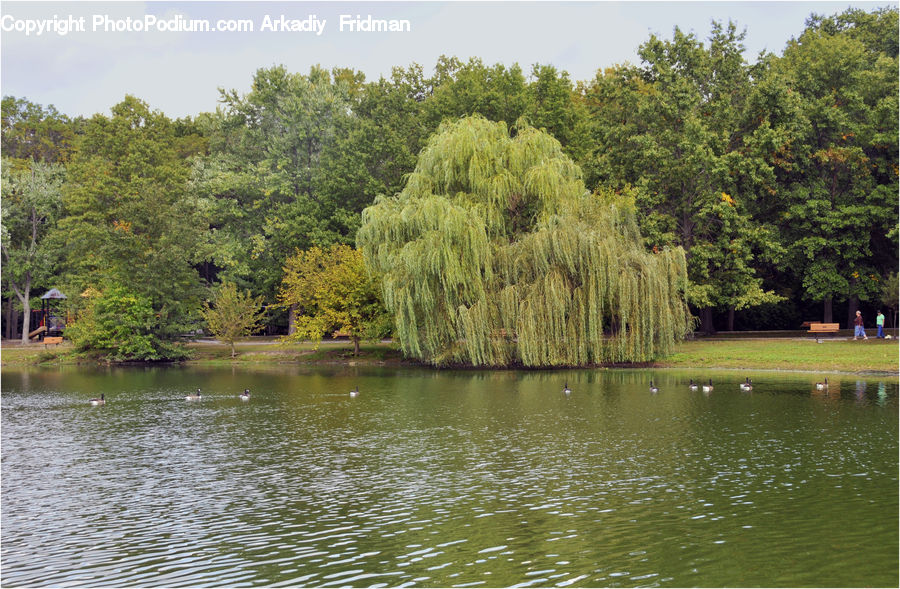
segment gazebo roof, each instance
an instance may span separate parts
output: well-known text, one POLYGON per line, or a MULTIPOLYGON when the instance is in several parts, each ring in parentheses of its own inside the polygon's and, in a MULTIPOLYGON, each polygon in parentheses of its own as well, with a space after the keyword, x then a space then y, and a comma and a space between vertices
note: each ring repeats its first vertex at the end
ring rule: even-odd
POLYGON ((67 297, 56 288, 52 288, 43 295, 42 294, 41 299, 67 299, 67 297))

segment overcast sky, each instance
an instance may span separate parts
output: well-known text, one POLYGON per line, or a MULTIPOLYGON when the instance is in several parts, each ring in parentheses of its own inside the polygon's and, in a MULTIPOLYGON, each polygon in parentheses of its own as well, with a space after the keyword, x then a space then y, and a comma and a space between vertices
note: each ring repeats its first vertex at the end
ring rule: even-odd
POLYGON ((2 94, 23 97, 73 116, 106 113, 127 94, 135 95, 173 118, 216 109, 219 87, 246 93, 255 70, 283 63, 290 71, 306 73, 312 65, 355 68, 364 72, 370 81, 390 74, 391 67, 420 63, 430 75, 439 55, 478 56, 487 64, 520 64, 527 73, 536 62, 568 71, 572 80, 590 80, 597 70, 627 61, 637 63, 636 49, 653 33, 668 39, 676 26, 705 40, 712 20, 733 21, 746 32, 747 59, 753 61, 760 50, 781 53, 789 39, 799 35, 809 14, 835 14, 851 6, 869 10, 882 6, 897 6, 897 2, 595 2, 24 2, 2 1, 0 7, 2 17, 0 87, 2 94), (340 31, 339 15, 409 22, 409 31, 386 32, 340 31), (224 32, 159 31, 163 25, 187 30, 191 20, 206 20, 213 29, 220 24, 250 23, 254 31, 224 32), (319 31, 262 31, 267 22, 281 22, 281 16, 319 27, 319 31), (129 27, 121 33, 104 29, 129 27), (151 31, 135 30, 149 23, 151 31))

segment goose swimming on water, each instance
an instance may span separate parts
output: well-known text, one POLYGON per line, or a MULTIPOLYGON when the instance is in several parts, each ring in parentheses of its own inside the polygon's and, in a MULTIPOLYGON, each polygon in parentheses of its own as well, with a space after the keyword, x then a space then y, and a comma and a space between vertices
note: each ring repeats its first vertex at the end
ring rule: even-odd
POLYGON ((250 398, 250 393, 249 389, 245 389, 245 391, 239 395, 240 400, 244 401, 248 401, 250 398))
POLYGON ((817 390, 827 390, 829 386, 827 377, 826 377, 823 382, 817 382, 815 386, 817 390))
POLYGON ((568 384, 566 380, 563 390, 564 394, 568 395, 571 393, 571 389, 568 386, 568 384))
POLYGON ((740 384, 740 390, 745 391, 751 391, 753 387, 752 388, 752 383, 751 379, 747 378, 746 378, 745 382, 740 384))
POLYGON ((101 392, 101 396, 100 398, 96 398, 90 399, 90 404, 93 405, 101 405, 105 404, 105 394, 101 392))
POLYGON ((697 391, 699 387, 698 386, 691 378, 689 386, 689 390, 693 391, 697 391))
POLYGON ((710 378, 709 380, 709 384, 706 384, 702 385, 702 391, 705 392, 709 392, 713 391, 713 385, 710 378))
POLYGON ((201 399, 201 392, 199 388, 198 387, 196 394, 192 394, 185 397, 186 402, 187 401, 200 401, 201 399))
POLYGON ((651 379, 650 384, 649 390, 651 393, 655 393, 659 392, 659 388, 655 386, 654 385, 652 380, 651 379))
POLYGON ((351 390, 349 394, 350 394, 351 397, 356 397, 360 394, 359 393, 358 385, 355 389, 351 390))

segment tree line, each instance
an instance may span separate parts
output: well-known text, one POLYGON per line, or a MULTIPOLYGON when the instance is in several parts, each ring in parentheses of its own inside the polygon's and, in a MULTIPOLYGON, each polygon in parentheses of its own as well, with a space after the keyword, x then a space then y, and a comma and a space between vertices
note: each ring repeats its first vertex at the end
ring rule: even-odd
MULTIPOLYGON (((217 111, 174 120, 129 95, 108 114, 74 118, 23 98, 5 96, 2 103, 2 219, 4 336, 29 327, 27 317, 17 320, 48 287, 60 288, 85 319, 72 333, 89 347, 114 350, 119 358, 170 358, 179 356, 178 337, 204 327, 203 317, 223 284, 269 306, 262 324, 269 333, 322 334, 334 328, 363 337, 405 328, 376 310, 408 296, 407 308, 437 304, 435 285, 412 292, 386 265, 374 280, 360 264, 357 240, 372 261, 390 257, 373 234, 393 235, 386 226, 360 233, 364 220, 404 213, 385 198, 418 199, 425 208, 444 192, 445 204, 465 193, 480 193, 479 177, 455 178, 449 168, 439 180, 419 173, 436 132, 466 117, 502 126, 509 140, 532 128, 556 141, 564 178, 576 178, 600 206, 634 213, 607 219, 629 241, 618 246, 631 253, 630 235, 647 254, 683 251, 686 278, 681 292, 701 330, 798 328, 805 319, 848 324, 856 309, 897 311, 898 219, 898 10, 894 8, 809 17, 805 29, 778 54, 761 54, 751 63, 743 57, 745 34, 733 23, 713 23, 706 40, 676 29, 670 40, 651 35, 639 48, 640 63, 607 67, 589 81, 575 81, 552 65, 518 66, 440 57, 430 75, 418 64, 394 68, 391 75, 371 82, 352 68, 291 73, 281 65, 257 70, 248 94, 222 90, 217 111), (367 309, 363 314, 346 306, 351 299, 367 309)), ((525 233, 512 225, 540 218, 538 205, 558 207, 535 190, 535 200, 481 208, 488 231, 503 219, 493 238, 525 233)), ((503 321, 478 323, 474 306, 468 312, 469 341, 482 347, 464 353, 488 363, 502 362, 505 352, 490 349, 484 325, 496 332, 503 321)), ((461 254, 456 286, 465 291, 479 261, 461 254)), ((563 198, 571 211, 585 205, 573 195, 563 198)), ((418 235, 409 247, 427 248, 427 236, 418 235)), ((423 267, 417 278, 426 286, 434 277, 423 267)), ((531 286, 552 298, 553 285, 531 286)), ((495 247, 490 256, 512 258, 495 247)))

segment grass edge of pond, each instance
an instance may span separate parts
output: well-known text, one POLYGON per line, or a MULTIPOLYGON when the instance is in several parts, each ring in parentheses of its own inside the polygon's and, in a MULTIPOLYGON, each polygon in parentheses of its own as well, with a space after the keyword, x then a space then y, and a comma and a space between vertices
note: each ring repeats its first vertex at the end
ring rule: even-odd
MULTIPOLYGON (((878 341, 871 337, 869 341, 835 340, 818 344, 813 340, 776 338, 734 339, 704 339, 681 341, 672 355, 650 363, 631 365, 605 365, 592 368, 678 368, 756 370, 866 374, 889 376, 900 374, 898 341, 878 341)), ((187 344, 193 356, 176 364, 220 366, 236 366, 252 364, 346 365, 353 366, 427 366, 418 361, 405 358, 395 343, 363 343, 358 357, 353 355, 351 343, 344 341, 326 341, 317 347, 309 342, 284 344, 272 338, 250 338, 237 344, 237 356, 232 359, 230 346, 218 342, 198 341, 187 344)), ((23 345, 5 341, 0 348, 0 366, 46 366, 107 364, 98 354, 77 353, 69 343, 51 347, 40 344, 23 345)))

